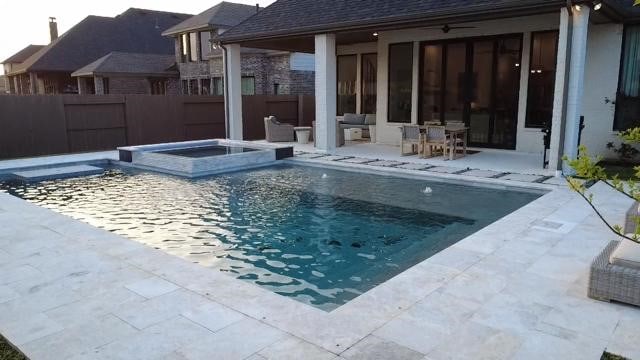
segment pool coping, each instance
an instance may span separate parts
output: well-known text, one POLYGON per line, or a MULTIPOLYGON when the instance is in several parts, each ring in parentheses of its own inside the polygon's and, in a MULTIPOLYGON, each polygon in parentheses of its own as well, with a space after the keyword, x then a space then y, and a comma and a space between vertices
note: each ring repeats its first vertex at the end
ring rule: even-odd
MULTIPOLYGON (((336 309, 328 312, 277 294, 253 284, 238 279, 152 248, 137 242, 97 228, 7 194, 0 193, 0 198, 10 196, 5 207, 36 213, 52 220, 42 221, 43 225, 76 241, 81 247, 91 243, 92 249, 134 266, 263 323, 267 324, 338 355, 371 334, 418 302, 457 278, 466 276, 466 271, 478 264, 518 234, 530 228, 533 221, 549 219, 550 213, 556 214, 572 198, 568 188, 550 185, 527 184, 516 188, 531 188, 548 192, 539 198, 483 228, 433 256, 411 267, 336 309), (447 266, 448 259, 458 253, 472 254, 473 261, 466 262, 463 266, 447 266), (80 229, 80 233, 73 233, 71 229, 80 229)), ((418 174, 424 179, 455 180, 467 184, 476 180, 467 176, 418 174)), ((337 168, 388 174, 402 169, 372 169, 351 165, 335 167, 337 168)), ((504 181, 477 178, 478 184, 487 185, 512 186, 504 181)), ((296 160, 284 162, 326 167, 327 164, 296 160)), ((399 171, 411 176, 416 175, 412 170, 399 171)))

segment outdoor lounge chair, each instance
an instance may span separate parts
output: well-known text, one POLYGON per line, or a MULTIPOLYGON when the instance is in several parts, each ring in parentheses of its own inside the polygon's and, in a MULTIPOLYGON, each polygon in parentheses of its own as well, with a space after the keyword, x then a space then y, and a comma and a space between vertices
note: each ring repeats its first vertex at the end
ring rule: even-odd
POLYGON ((589 279, 588 296, 594 299, 605 301, 616 301, 634 305, 640 306, 640 245, 627 240, 620 241, 612 241, 594 260, 591 266, 589 279))
POLYGON ((275 116, 269 116, 264 118, 266 140, 269 142, 294 142, 294 126, 292 125, 278 122, 275 116))

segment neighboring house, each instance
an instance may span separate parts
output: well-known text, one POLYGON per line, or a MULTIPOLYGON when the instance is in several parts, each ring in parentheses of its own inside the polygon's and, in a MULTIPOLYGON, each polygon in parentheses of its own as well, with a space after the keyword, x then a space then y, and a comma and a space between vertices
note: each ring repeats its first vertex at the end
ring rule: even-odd
POLYGON ((20 65, 31 56, 44 47, 44 45, 29 45, 10 57, 3 61, 3 65, 5 76, 5 81, 7 84, 7 90, 11 93, 23 93, 28 91, 29 87, 27 83, 20 81, 21 77, 10 77, 6 75, 16 70, 17 70, 20 65), (23 84, 25 89, 23 92, 22 88, 23 84))
POLYGON ((9 92, 8 88, 9 89, 7 77, 4 75, 0 75, 0 95, 4 95, 8 93, 9 92))
MULTIPOLYGON (((228 29, 240 23, 260 11, 259 7, 222 1, 217 5, 165 31, 162 35, 174 37, 175 41, 175 59, 178 64, 183 94, 202 94, 223 95, 223 87, 224 69, 221 49, 213 49, 211 41, 228 29)), ((284 51, 263 50, 250 46, 243 47, 241 56, 242 76, 242 91, 243 95, 264 94, 314 94, 314 74, 313 55, 284 51)))
POLYGON ((176 68, 174 55, 137 54, 131 53, 113 52, 74 72, 71 76, 78 79, 79 93, 84 94, 152 94, 156 95, 179 94, 178 72, 176 68))
MULTIPOLYGON (((633 0, 578 1, 542 0, 535 1, 509 0, 488 1, 480 0, 439 1, 433 0, 355 1, 329 0, 278 0, 246 21, 222 34, 218 40, 229 49, 228 58, 238 57, 239 47, 261 44, 270 49, 315 53, 317 147, 330 152, 335 146, 336 116, 346 112, 377 113, 377 142, 398 145, 401 125, 463 121, 469 128, 469 141, 472 146, 543 154, 543 128, 550 129, 549 169, 561 169, 563 155, 575 158, 579 140, 596 153, 606 153, 606 143, 615 139, 615 131, 640 125, 640 9, 631 7, 633 0), (580 116, 586 121, 584 131, 580 134, 580 116)), ((233 66, 229 75, 230 130, 233 138, 242 138, 242 99, 238 90, 242 73, 233 66)))
MULTIPOLYGON (((174 55, 174 43, 160 34, 164 31, 192 16, 190 15, 132 8, 115 17, 89 16, 58 38, 53 37, 57 31, 52 31, 52 42, 12 68, 7 75, 20 86, 11 93, 28 94, 54 94, 79 92, 78 80, 71 77, 72 73, 113 52, 158 55, 174 55)), ((155 78, 148 78, 149 83, 153 82, 155 78)), ((130 85, 137 91, 138 85, 130 85)), ((123 90, 128 85, 122 85, 123 90)), ((130 79, 137 82, 137 79, 130 79)))

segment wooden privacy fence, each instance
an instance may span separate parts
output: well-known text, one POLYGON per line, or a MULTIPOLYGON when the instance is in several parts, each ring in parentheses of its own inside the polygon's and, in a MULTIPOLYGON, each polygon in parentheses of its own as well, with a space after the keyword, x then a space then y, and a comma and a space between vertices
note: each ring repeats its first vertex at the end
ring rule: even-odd
MULTIPOLYGON (((93 96, 60 95, 56 96, 0 96, 0 159, 115 149, 119 146, 218 138, 225 138, 224 98, 219 96, 164 96, 142 95, 111 95, 93 96)), ((310 125, 314 116, 314 98, 310 96, 276 96, 257 95, 243 97, 244 140, 265 139, 263 118, 268 115, 275 115, 282 121, 297 125, 310 125)))

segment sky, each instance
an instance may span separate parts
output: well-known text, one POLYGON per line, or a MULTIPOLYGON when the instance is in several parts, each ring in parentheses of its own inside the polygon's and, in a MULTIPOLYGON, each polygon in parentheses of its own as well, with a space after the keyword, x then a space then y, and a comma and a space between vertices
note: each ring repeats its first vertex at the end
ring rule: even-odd
MULTIPOLYGON (((59 34, 63 33, 89 15, 109 16, 111 17, 121 13, 132 7, 192 14, 197 14, 217 4, 220 0, 198 0, 176 1, 154 0, 40 0, 20 0, 16 1, 2 1, 2 14, 12 14, 1 18, 0 25, 0 61, 3 61, 29 44, 45 45, 49 43, 48 17, 57 17, 59 34)), ((229 0, 234 2, 254 5, 258 3, 262 6, 267 6, 274 0, 229 0)), ((0 67, 0 74, 4 71, 0 67)))

